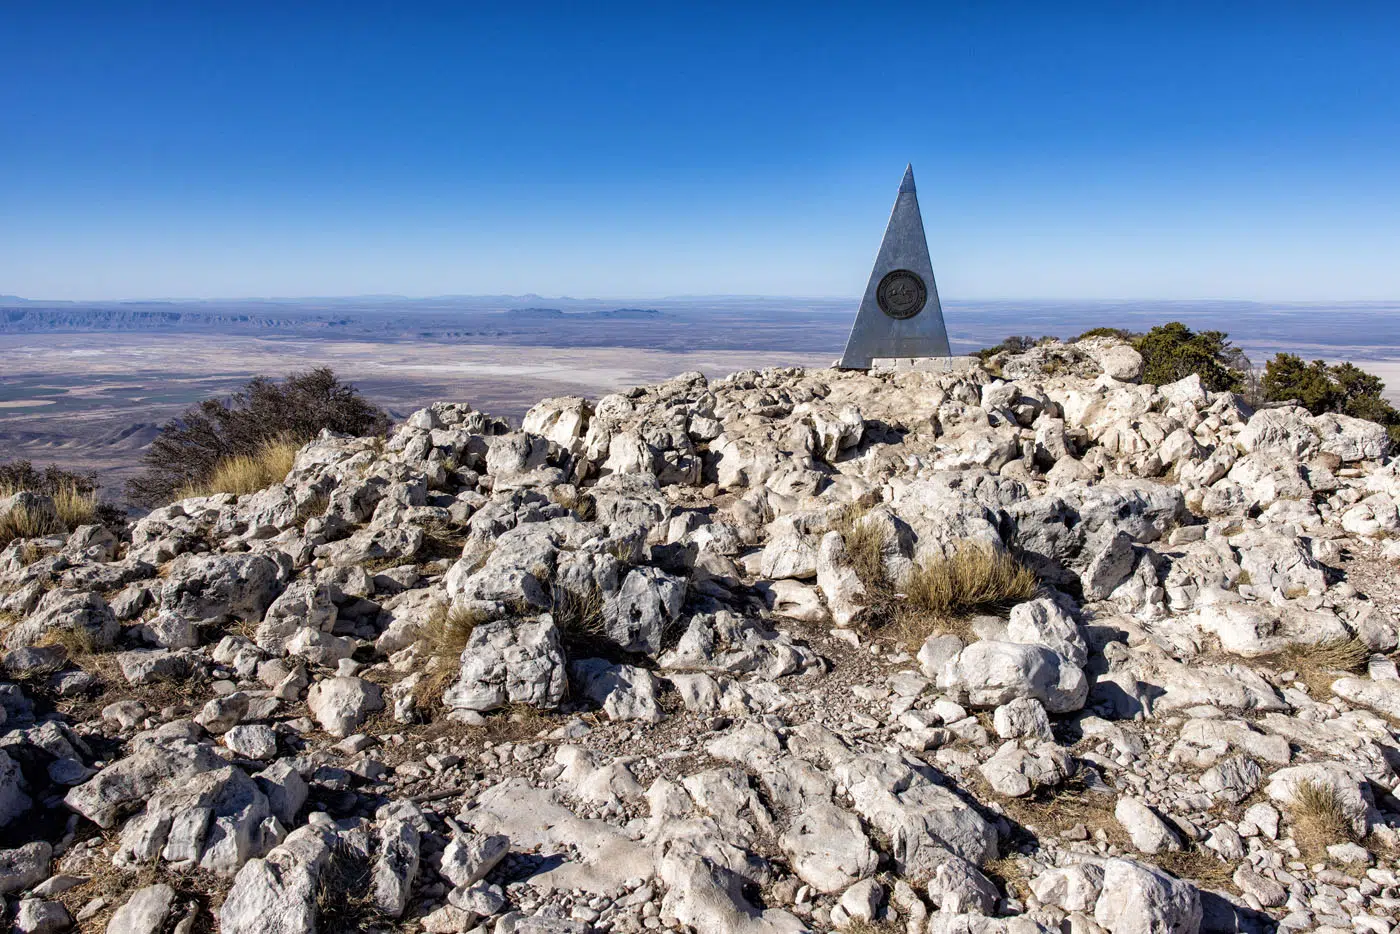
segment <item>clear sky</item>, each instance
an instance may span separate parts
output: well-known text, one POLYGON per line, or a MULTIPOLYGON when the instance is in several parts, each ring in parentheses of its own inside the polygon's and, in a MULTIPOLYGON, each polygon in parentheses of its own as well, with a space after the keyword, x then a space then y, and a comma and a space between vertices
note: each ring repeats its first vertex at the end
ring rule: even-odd
POLYGON ((152 3, 9 0, 0 4, 0 292, 40 298, 86 298, 508 293, 620 297, 729 293, 851 296, 862 290, 906 161, 914 165, 936 273, 944 298, 1216 298, 1344 300, 1400 298, 1400 4, 1392 2, 1028 3, 526 3, 152 3))

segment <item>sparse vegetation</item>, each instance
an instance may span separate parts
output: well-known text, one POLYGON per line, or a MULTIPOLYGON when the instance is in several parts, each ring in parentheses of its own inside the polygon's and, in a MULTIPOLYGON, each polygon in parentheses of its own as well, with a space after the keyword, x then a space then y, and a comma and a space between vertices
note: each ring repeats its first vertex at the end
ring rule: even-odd
POLYGON ((841 929, 844 934, 900 934, 906 930, 905 925, 887 920, 868 921, 864 919, 850 919, 841 929))
POLYGON ((1293 837, 1300 850, 1310 859, 1320 859, 1325 853, 1327 845, 1355 840, 1353 824, 1344 803, 1331 785, 1318 781, 1302 781, 1295 786, 1288 808, 1293 824, 1293 837))
POLYGON ((981 611, 1003 611, 1020 602, 1033 598, 1038 590, 1038 581, 1033 572, 1005 552, 974 543, 962 543, 952 555, 915 566, 903 585, 906 611, 927 617, 954 618, 981 611))
POLYGON ((1279 669, 1296 671, 1297 679, 1307 685, 1310 695, 1323 699, 1331 694, 1331 685, 1341 673, 1353 673, 1364 669, 1371 654, 1370 647, 1356 636, 1329 640, 1313 644, 1297 643, 1260 661, 1269 661, 1279 669))
POLYGON ((388 414, 361 397, 356 387, 342 382, 329 368, 291 374, 281 382, 258 376, 232 398, 204 400, 164 426, 144 457, 146 472, 127 486, 132 500, 149 506, 164 503, 186 490, 202 490, 213 485, 217 475, 226 483, 252 483, 276 466, 278 454, 274 453, 281 445, 301 445, 324 430, 355 435, 379 435, 388 428, 388 414))
POLYGON ((556 624, 565 636, 597 637, 604 632, 604 597, 597 587, 586 588, 582 591, 555 586, 553 596, 552 616, 556 624))
POLYGON ((441 705, 443 692, 458 676, 461 655, 466 646, 475 627, 485 619, 479 611, 463 606, 438 604, 423 627, 420 642, 425 651, 427 662, 423 678, 415 688, 414 695, 420 707, 431 709, 441 705))
POLYGON ((972 354, 985 362, 991 357, 1003 352, 1020 353, 1030 349, 1040 344, 1055 339, 1047 335, 1037 338, 1030 335, 1010 335, 1000 343, 993 346, 976 351, 972 354))
POLYGON ((1234 865, 1223 860, 1218 854, 1189 842, 1179 851, 1166 850, 1153 855, 1157 865, 1178 878, 1190 881, 1197 885, 1219 889, 1235 890, 1233 879, 1234 865))
POLYGON ((189 486, 181 490, 177 497, 207 496, 218 493, 241 495, 258 491, 280 482, 292 468, 299 445, 293 441, 279 438, 269 442, 253 454, 235 456, 218 462, 211 474, 202 484, 189 486))
POLYGON ((1400 412, 1383 399, 1384 384, 1381 379, 1349 363, 1330 366, 1322 359, 1306 363, 1296 355, 1281 352, 1267 363, 1262 380, 1262 389, 1265 399, 1276 402, 1296 401, 1315 415, 1337 413, 1371 421, 1386 427, 1392 443, 1400 445, 1400 412))
POLYGON ((330 934, 355 934, 394 921, 378 910, 373 901, 373 866, 365 855, 349 845, 339 844, 333 850, 317 881, 316 903, 317 913, 317 930, 330 934))
POLYGON ((53 464, 39 471, 28 461, 20 460, 0 465, 0 500, 21 492, 27 492, 50 497, 54 506, 54 512, 33 510, 26 507, 13 508, 0 515, 0 548, 15 540, 64 533, 85 524, 117 522, 122 516, 118 509, 98 502, 96 474, 67 471, 53 464))
POLYGON ((869 510, 856 507, 851 507, 844 510, 835 524, 835 530, 840 533, 851 561, 862 582, 866 584, 867 589, 885 582, 884 552, 888 543, 888 537, 884 529, 876 523, 863 521, 869 510))
POLYGON ((1088 339, 1104 337, 1111 337, 1126 341, 1131 341, 1143 336, 1121 328, 1102 326, 1092 328, 1074 337, 1069 339, 1068 343, 1074 343, 1088 339))
POLYGON ((865 512, 849 510, 836 522, 850 559, 867 592, 867 625, 886 629, 914 651, 934 632, 960 631, 960 621, 977 612, 1001 612, 1022 601, 1035 597, 1040 584, 1034 573, 1009 554, 979 543, 962 542, 951 555, 915 565, 902 582, 891 580, 884 562, 888 538, 879 523, 865 519, 865 512))

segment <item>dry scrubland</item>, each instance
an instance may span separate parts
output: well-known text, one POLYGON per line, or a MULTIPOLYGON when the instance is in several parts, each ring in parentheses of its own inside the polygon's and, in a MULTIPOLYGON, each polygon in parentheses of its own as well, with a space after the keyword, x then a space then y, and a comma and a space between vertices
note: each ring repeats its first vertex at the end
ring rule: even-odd
POLYGON ((233 465, 213 488, 110 530, 35 496, 0 500, 0 520, 23 536, 0 548, 4 739, 0 752, 0 882, 23 930, 276 932, 407 931, 1002 932, 1390 931, 1400 915, 1398 586, 1400 477, 1379 425, 1286 407, 1254 411, 1190 378, 1162 387, 1141 384, 1142 358, 1113 338, 999 354, 967 372, 874 374, 775 368, 708 381, 696 373, 597 399, 553 397, 530 408, 521 427, 458 403, 428 406, 383 438, 331 438, 233 465))

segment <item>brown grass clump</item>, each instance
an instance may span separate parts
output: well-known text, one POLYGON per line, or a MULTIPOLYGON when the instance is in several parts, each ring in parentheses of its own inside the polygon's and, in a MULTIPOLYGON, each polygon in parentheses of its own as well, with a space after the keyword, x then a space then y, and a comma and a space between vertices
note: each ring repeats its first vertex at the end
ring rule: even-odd
POLYGON ((184 498, 225 493, 240 495, 259 491, 282 481, 291 470, 299 447, 294 441, 279 439, 268 443, 254 454, 233 456, 217 463, 207 480, 200 484, 191 484, 180 491, 179 497, 184 498))
POLYGON ((449 606, 440 604, 436 607, 423 628, 420 642, 427 656, 425 675, 413 691, 419 707, 430 709, 441 707, 443 691, 457 678, 460 670, 460 658, 476 626, 485 620, 479 611, 457 605, 449 606))
POLYGON ((394 924, 393 919, 386 917, 375 905, 373 899, 373 868, 369 859, 349 846, 338 844, 318 877, 316 898, 317 906, 317 930, 329 934, 357 934, 381 924, 394 924))
POLYGON ((833 525, 842 536, 850 560, 867 591, 866 624, 876 628, 890 628, 897 639, 915 650, 934 632, 952 632, 966 636, 960 620, 979 612, 1004 612, 1017 603, 1035 597, 1040 585, 1034 573, 1009 554, 973 541, 962 542, 952 554, 915 567, 901 584, 890 579, 884 563, 889 541, 887 530, 875 522, 863 521, 866 510, 854 508, 846 510, 833 525))
MULTIPOLYGON (((61 485, 48 494, 53 501, 55 512, 15 508, 8 511, 0 519, 0 548, 15 540, 36 538, 65 533, 81 525, 97 522, 98 504, 96 493, 91 490, 85 491, 75 484, 69 483, 61 485)), ((18 489, 0 485, 0 500, 22 492, 18 489)))
POLYGON ((1012 852, 987 861, 979 868, 993 881, 999 883, 1006 894, 1011 897, 1022 899, 1031 894, 1030 879, 1019 858, 1020 854, 1012 852))
MULTIPOLYGON (((1056 786, 1043 787, 1024 797, 998 800, 1008 817, 1036 837, 1047 835, 1058 837, 1080 824, 1092 835, 1102 830, 1111 844, 1128 845, 1128 837, 1114 816, 1115 795, 1091 788, 1078 776, 1073 776, 1056 786)), ((998 798, 980 777, 972 778, 973 789, 980 800, 998 798)))
POLYGON ((1297 672, 1297 679, 1307 685, 1310 694, 1315 697, 1327 697, 1331 692, 1331 685, 1340 673, 1353 673, 1364 669, 1371 654, 1370 646, 1356 637, 1329 640, 1314 644, 1296 644, 1263 659, 1283 670, 1291 669, 1297 672))
POLYGON ((552 616, 564 637, 589 638, 601 637, 605 633, 604 598, 597 586, 578 591, 555 586, 553 596, 552 616))
POLYGON ((845 934, 902 934, 905 930, 904 925, 886 920, 870 921, 862 919, 851 919, 840 929, 845 934))
POLYGON ((868 510, 855 507, 845 509, 836 522, 835 529, 841 535, 849 557, 857 574, 869 590, 888 586, 884 562, 884 552, 888 544, 888 535, 886 530, 876 523, 862 521, 868 510))
POLYGON ((900 641, 915 652, 931 634, 949 632, 968 638, 968 634, 962 622, 972 614, 988 612, 1002 613, 1018 603, 1034 598, 1040 585, 1034 573, 1006 553, 973 543, 963 543, 952 556, 915 566, 903 584, 903 599, 895 605, 894 630, 900 641))
POLYGON ((1181 851, 1163 851, 1152 857, 1158 867, 1177 877, 1207 888, 1236 890, 1233 880, 1233 865, 1223 860, 1213 852, 1189 844, 1181 851))
POLYGON ((1295 786, 1288 808, 1293 822, 1293 837, 1300 850, 1311 860, 1325 857, 1326 846, 1355 840, 1355 834, 1351 819, 1344 804, 1333 787, 1323 782, 1304 781, 1295 786))
POLYGON ((79 628, 55 627, 43 633, 37 641, 39 647, 60 646, 66 651, 70 659, 74 660, 95 654, 97 650, 91 634, 87 630, 79 628))
POLYGON ((941 617, 955 617, 979 611, 1003 611, 1018 603, 1035 597, 1039 585, 1035 574, 1005 552, 965 542, 952 555, 915 568, 904 583, 905 605, 910 612, 941 617))
POLYGON ((322 494, 316 494, 298 506, 296 517, 297 524, 304 526, 310 519, 324 516, 330 502, 329 496, 322 494))

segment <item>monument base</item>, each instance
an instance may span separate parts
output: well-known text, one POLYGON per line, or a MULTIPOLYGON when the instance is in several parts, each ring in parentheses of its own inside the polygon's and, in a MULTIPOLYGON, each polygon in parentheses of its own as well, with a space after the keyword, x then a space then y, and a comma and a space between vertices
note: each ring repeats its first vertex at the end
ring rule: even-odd
MULTIPOLYGON (((868 370, 860 369, 868 372, 894 370, 899 371, 914 370, 938 372, 962 372, 976 367, 980 362, 979 358, 970 356, 949 356, 947 357, 920 357, 874 358, 868 370)), ((854 370, 858 368, 843 368, 838 360, 833 362, 833 368, 854 370)))

